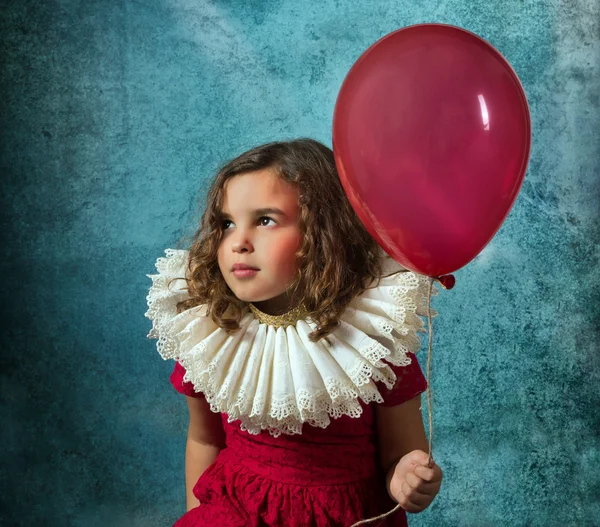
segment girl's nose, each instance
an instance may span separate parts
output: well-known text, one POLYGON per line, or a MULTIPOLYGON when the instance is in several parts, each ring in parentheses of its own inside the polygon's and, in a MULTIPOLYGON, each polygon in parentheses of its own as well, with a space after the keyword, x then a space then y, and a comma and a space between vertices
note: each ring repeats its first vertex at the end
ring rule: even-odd
POLYGON ((253 251, 253 247, 248 237, 244 236, 237 239, 233 241, 232 246, 232 250, 237 253, 244 253, 253 251))

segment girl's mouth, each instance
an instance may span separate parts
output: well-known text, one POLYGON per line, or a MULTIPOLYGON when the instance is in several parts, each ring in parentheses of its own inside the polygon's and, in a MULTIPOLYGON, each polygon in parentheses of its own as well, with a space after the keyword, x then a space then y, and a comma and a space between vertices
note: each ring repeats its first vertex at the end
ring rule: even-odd
POLYGON ((259 270, 259 269, 253 267, 245 264, 233 264, 232 271, 235 277, 240 278, 245 278, 254 276, 259 270))
POLYGON ((233 272, 234 276, 238 278, 245 278, 254 276, 258 271, 257 269, 249 268, 243 268, 238 269, 235 269, 233 272))

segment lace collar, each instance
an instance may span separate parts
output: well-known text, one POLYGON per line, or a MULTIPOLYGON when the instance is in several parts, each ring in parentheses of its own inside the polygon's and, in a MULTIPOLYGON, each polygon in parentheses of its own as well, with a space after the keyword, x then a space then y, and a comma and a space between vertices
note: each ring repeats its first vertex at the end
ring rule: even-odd
POLYGON ((384 278, 354 299, 341 317, 339 327, 326 338, 314 343, 307 337, 317 327, 310 319, 298 316, 297 312, 270 320, 252 305, 242 317, 239 330, 230 336, 206 315, 206 306, 197 306, 177 314, 175 304, 189 297, 185 277, 189 254, 186 250, 165 249, 165 256, 156 261, 157 275, 146 275, 153 281, 147 298, 148 310, 144 315, 153 321, 148 337, 158 339, 157 348, 163 359, 176 359, 186 370, 185 381, 192 382, 196 391, 204 394, 212 411, 226 413, 230 422, 240 419, 242 429, 254 435, 266 429, 274 436, 300 433, 304 423, 324 428, 335 418, 345 415, 358 418, 362 412, 359 398, 365 403, 383 401, 375 383, 381 381, 391 390, 397 378, 387 363, 397 366, 410 365, 409 351, 416 353, 421 345, 416 333, 425 329, 420 315, 426 315, 429 278, 405 270, 388 257, 384 263, 384 278))

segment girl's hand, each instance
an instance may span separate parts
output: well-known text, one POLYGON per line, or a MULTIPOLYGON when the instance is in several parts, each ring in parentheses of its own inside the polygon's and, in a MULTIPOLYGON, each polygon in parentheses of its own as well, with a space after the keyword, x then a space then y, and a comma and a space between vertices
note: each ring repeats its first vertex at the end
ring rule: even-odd
POLYGON ((427 467, 429 455, 422 450, 414 450, 401 458, 396 465, 389 487, 390 493, 405 511, 413 513, 420 512, 427 508, 439 492, 442 480, 442 470, 432 461, 432 467, 427 467))

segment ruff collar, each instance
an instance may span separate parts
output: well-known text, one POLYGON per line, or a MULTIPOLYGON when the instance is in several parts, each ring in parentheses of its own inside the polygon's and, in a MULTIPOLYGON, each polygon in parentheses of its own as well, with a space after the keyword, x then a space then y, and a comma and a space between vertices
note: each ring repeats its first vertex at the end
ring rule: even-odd
POLYGON ((184 250, 165 249, 166 257, 157 258, 157 275, 147 275, 153 281, 147 298, 148 310, 144 315, 153 321, 148 338, 156 338, 158 351, 163 358, 177 360, 186 370, 184 380, 192 383, 196 391, 203 393, 213 412, 227 413, 229 422, 240 419, 242 429, 254 435, 265 429, 276 437, 281 434, 300 434, 304 422, 325 429, 331 419, 346 415, 358 418, 362 412, 359 397, 364 403, 384 401, 375 383, 381 381, 391 390, 397 378, 387 362, 395 366, 406 366, 412 361, 406 352, 416 353, 421 345, 416 331, 424 331, 422 316, 426 315, 429 278, 405 270, 390 258, 386 258, 383 265, 385 277, 353 300, 340 319, 340 325, 327 338, 315 343, 307 337, 317 327, 308 317, 291 323, 274 324, 257 313, 253 305, 241 317, 239 330, 230 336, 206 315, 206 306, 197 306, 176 314, 176 304, 189 297, 185 278, 189 252, 184 250))

